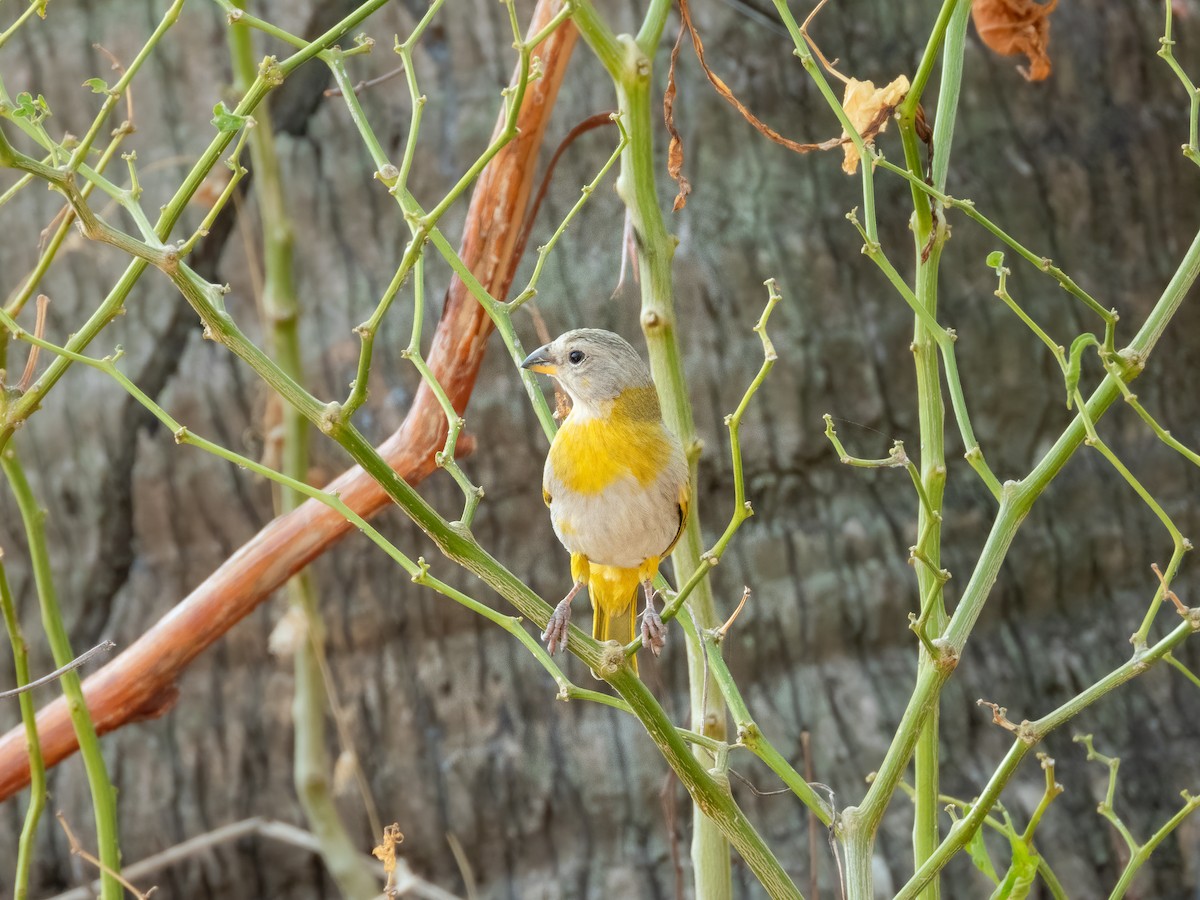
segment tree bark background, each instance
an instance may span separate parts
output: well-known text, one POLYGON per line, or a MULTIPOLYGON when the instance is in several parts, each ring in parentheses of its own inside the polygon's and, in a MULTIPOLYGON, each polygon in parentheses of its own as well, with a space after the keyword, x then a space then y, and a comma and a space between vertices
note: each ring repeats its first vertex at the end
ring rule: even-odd
MULTIPOLYGON (((855 803, 898 720, 912 683, 917 647, 905 620, 917 599, 906 548, 915 541, 915 499, 904 474, 842 468, 822 435, 821 413, 831 412, 851 453, 881 457, 895 437, 918 449, 909 311, 867 260, 844 213, 861 202, 858 180, 841 175, 838 155, 797 156, 758 137, 709 87, 685 49, 676 109, 694 195, 675 216, 677 303, 698 427, 707 444, 701 467, 701 511, 710 540, 726 522, 733 493, 723 424, 761 360, 753 326, 773 275, 786 295, 770 329, 782 357, 743 425, 749 494, 757 509, 712 577, 728 610, 748 583, 755 592, 724 646, 754 714, 778 747, 800 765, 800 733, 811 731, 815 777, 855 803)), ((369 541, 354 535, 314 566, 329 627, 330 659, 381 814, 404 830, 406 859, 422 875, 460 894, 464 885, 444 835, 462 842, 482 898, 673 897, 691 890, 671 862, 673 840, 686 858, 685 797, 634 720, 597 705, 558 703, 544 671, 506 635, 459 607, 415 587, 369 541)), ((1200 175, 1178 152, 1186 134, 1186 95, 1155 53, 1162 7, 1150 0, 1065 4, 1053 15, 1051 80, 1033 85, 971 37, 949 186, 1120 313, 1128 337, 1160 292, 1200 223, 1200 175)), ((74 371, 16 438, 48 517, 59 588, 78 651, 106 637, 126 645, 256 531, 272 514, 266 483, 175 442, 97 372, 74 371)), ((1035 719, 1122 662, 1171 545, 1159 523, 1097 454, 1080 451, 1027 521, 943 703, 944 791, 968 799, 981 788, 1010 741, 974 703, 981 695, 1035 719)), ((291 783, 291 666, 268 655, 267 638, 286 605, 265 604, 192 668, 169 715, 107 736, 103 744, 119 791, 124 857, 131 862, 222 824, 256 814, 301 822, 291 783)), ((378 182, 339 101, 320 101, 323 67, 312 63, 276 99, 297 124, 279 146, 291 190, 311 389, 325 398, 343 395, 358 356, 354 334, 398 263, 408 230, 378 182)), ((1047 744, 1067 791, 1048 812, 1037 842, 1074 897, 1106 894, 1125 861, 1118 835, 1095 813, 1106 775, 1069 736, 1094 731, 1099 749, 1122 758, 1117 808, 1143 840, 1178 807, 1181 788, 1200 789, 1200 691, 1161 666, 1101 702, 1047 744)), ((1057 367, 996 298, 985 255, 1000 244, 957 214, 941 286, 941 320, 957 329, 960 367, 978 438, 1001 479, 1021 477, 1069 420, 1057 367)), ((126 370, 190 429, 252 454, 269 441, 266 390, 222 348, 202 340, 194 316, 165 280, 149 274, 95 350, 126 347, 126 370)), ((466 415, 479 446, 466 468, 487 490, 474 530, 488 548, 551 601, 566 589, 570 574, 539 497, 545 443, 497 340, 466 415)), ((421 89, 429 96, 412 183, 421 200, 437 200, 485 146, 513 59, 503 6, 473 0, 447 5, 417 51, 421 89)), ((134 85, 145 205, 152 209, 203 146, 228 68, 224 19, 215 6, 191 4, 134 85)), ((107 68, 93 40, 128 61, 162 14, 161 2, 62 3, 3 49, 7 88, 47 94, 57 128, 82 132, 94 97, 75 85, 107 68)), ((837 126, 780 35, 752 6, 694 5, 712 64, 744 102, 782 133, 804 141, 833 137, 837 126)), ((637 335, 636 288, 617 285, 623 217, 614 191, 606 184, 550 257, 537 303, 552 333, 586 324, 637 335)), ((290 848, 243 840, 156 877, 165 897, 334 897, 318 862, 290 848)), ((830 4, 812 34, 846 74, 883 81, 915 67, 937 4, 830 4)), ((1135 390, 1185 444, 1199 444, 1200 313, 1186 303, 1135 390)), ((1158 443, 1127 408, 1105 417, 1100 430, 1190 536, 1196 536, 1199 472, 1158 443)), ((126 263, 116 251, 75 237, 43 289, 53 298, 46 336, 59 342, 94 307, 126 263)), ((965 581, 994 509, 952 440, 946 530, 949 603, 965 581)), ((384 325, 361 428, 382 439, 403 417, 417 380, 400 354, 410 327, 403 302, 384 325)), ((758 797, 736 780, 734 790, 799 883, 808 884, 807 815, 788 795, 758 797)), ((1161 847, 1130 897, 1191 898, 1200 886, 1200 821, 1190 820, 1161 847)), ((1051 280, 1012 260, 1011 291, 1062 343, 1094 325, 1051 280)), ((592 132, 565 156, 531 242, 548 235, 613 146, 614 134, 592 132)), ((607 78, 581 45, 560 96, 550 140, 613 102, 607 78)), ((252 201, 216 267, 232 312, 253 334, 257 317, 244 242, 258 240, 252 201)), ((31 224, 0 242, 5 291, 33 264, 38 232, 59 207, 53 194, 27 189, 17 201, 31 224)), ((30 636, 40 633, 15 504, 0 493, 0 538, 30 636)), ((351 69, 365 79, 393 68, 389 36, 408 33, 424 4, 404 0, 366 23, 378 49, 351 69)), ((909 269, 908 186, 879 174, 881 237, 896 264, 909 269)), ((877 848, 880 893, 899 887, 911 870, 905 800, 898 800, 877 848)), ((41 897, 83 878, 55 824, 44 821, 35 880, 41 897)), ((643 675, 679 722, 687 716, 682 637, 674 627, 667 653, 643 675)), ((363 95, 373 125, 394 150, 402 145, 409 109, 401 79, 363 95)), ((396 544, 485 601, 500 602, 454 569, 394 510, 379 520, 396 544)), ((51 772, 52 803, 84 835, 91 817, 81 763, 75 757, 51 772)), ((1003 798, 1020 823, 1041 796, 1041 773, 1028 763, 1003 798)), ((1200 12, 1192 3, 1175 36, 1184 68, 1200 76, 1200 12)), ((946 870, 947 897, 987 896, 984 881, 961 859, 946 870)), ((25 801, 0 806, 0 859, 13 859, 25 801)), ((271 2, 255 13, 302 32, 315 5, 271 2)), ((333 476, 346 460, 316 436, 314 480, 333 476)), ((439 475, 421 490, 453 517, 458 489, 439 475)), ((776 787, 769 772, 735 755, 734 766, 763 791, 776 787)), ((373 840, 352 795, 343 806, 365 850, 373 840)), ((823 891, 837 891, 833 862, 821 840, 818 868, 823 891)), ((1197 583, 1187 563, 1175 588, 1194 606, 1197 583)), ((762 896, 746 868, 736 864, 739 896, 762 896)), ((636 3, 610 11, 621 29, 633 27, 636 3)), ((449 273, 432 265, 430 297, 439 297, 449 273)), ((34 643, 34 672, 52 669, 47 649, 34 643)), ((17 723, 13 704, 0 707, 0 727, 17 723)), ((1187 644, 1179 656, 1196 669, 1200 648, 1187 644)), ((898 160, 899 140, 888 134, 881 146, 898 160)), ((537 343, 530 318, 519 317, 528 344, 537 343)), ((444 223, 454 236, 465 202, 444 223)))

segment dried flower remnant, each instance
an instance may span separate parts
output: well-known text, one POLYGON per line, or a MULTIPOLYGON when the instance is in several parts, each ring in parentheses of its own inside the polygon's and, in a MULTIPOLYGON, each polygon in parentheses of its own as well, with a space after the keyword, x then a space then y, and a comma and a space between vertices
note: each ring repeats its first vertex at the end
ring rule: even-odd
MULTIPOLYGON (((843 107, 851 123, 867 145, 872 145, 876 136, 884 131, 896 107, 905 98, 910 86, 908 78, 902 75, 884 87, 876 88, 872 81, 861 81, 852 78, 847 82, 843 102, 843 107)), ((842 168, 848 174, 856 174, 860 157, 857 147, 848 139, 848 135, 843 131, 842 140, 845 156, 842 168)))
POLYGON ((1029 60, 1029 68, 1018 66, 1018 71, 1029 81, 1042 81, 1051 74, 1051 62, 1047 52, 1049 40, 1050 15, 1057 5, 1057 0, 1048 0, 1044 5, 1031 0, 973 0, 972 17, 981 40, 989 49, 1002 56, 1024 54, 1029 60))
POLYGON ((396 822, 384 828, 381 843, 372 849, 372 854, 383 863, 386 879, 386 883, 383 890, 383 895, 388 898, 397 896, 394 885, 395 874, 397 866, 397 860, 396 847, 405 839, 396 822))

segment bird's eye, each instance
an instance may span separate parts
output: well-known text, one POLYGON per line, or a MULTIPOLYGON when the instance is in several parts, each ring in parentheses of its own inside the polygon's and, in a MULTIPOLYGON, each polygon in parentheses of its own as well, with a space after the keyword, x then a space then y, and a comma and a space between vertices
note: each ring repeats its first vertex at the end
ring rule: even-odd
POLYGON ((585 354, 580 350, 572 350, 568 355, 568 359, 571 364, 576 365, 580 364, 585 359, 585 354))

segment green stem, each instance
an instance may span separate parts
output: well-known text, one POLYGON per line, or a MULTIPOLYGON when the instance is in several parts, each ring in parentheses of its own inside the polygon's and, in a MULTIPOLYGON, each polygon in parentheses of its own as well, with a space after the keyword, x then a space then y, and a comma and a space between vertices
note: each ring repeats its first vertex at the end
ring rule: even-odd
MULTIPOLYGON (((238 329, 230 316, 219 305, 221 289, 202 280, 191 269, 182 264, 170 271, 171 279, 200 317, 209 335, 247 363, 271 388, 300 409, 308 419, 341 446, 375 480, 415 524, 431 538, 445 556, 485 582, 539 628, 544 628, 552 611, 550 606, 485 550, 467 530, 447 522, 415 490, 394 471, 360 432, 340 417, 336 408, 320 403, 284 373, 238 329)), ((729 795, 727 786, 716 781, 690 752, 661 707, 630 668, 606 656, 594 639, 572 626, 568 648, 591 669, 602 672, 635 713, 695 802, 739 853, 773 897, 788 898, 801 896, 779 863, 729 795)), ((21 339, 58 351, 77 363, 87 358, 31 336, 10 319, 0 314, 0 321, 21 339)), ((334 506, 369 534, 370 527, 334 497, 298 483, 293 486, 334 506)), ((213 444, 206 449, 228 458, 234 455, 213 444)), ((489 618, 500 615, 480 603, 478 611, 489 618)), ((187 431, 176 428, 177 441, 189 441, 187 431)), ((124 379, 125 389, 140 395, 136 386, 124 379)), ((116 372, 110 361, 93 361, 116 372)), ((444 594, 451 590, 443 585, 439 588, 444 594)), ((508 627, 519 629, 514 619, 508 627)))
MULTIPOLYGON (((752 379, 736 409, 725 420, 729 432, 731 463, 734 481, 734 500, 731 518, 722 535, 709 550, 701 554, 698 564, 688 579, 666 603, 662 612, 663 621, 669 621, 675 617, 691 594, 719 562, 732 539, 743 523, 753 515, 752 505, 746 498, 744 470, 741 452, 740 428, 742 420, 751 400, 763 383, 777 360, 777 354, 766 330, 767 322, 774 307, 782 298, 773 277, 764 283, 768 290, 768 302, 753 331, 759 335, 763 346, 764 360, 756 376, 752 379)), ((642 644, 639 636, 625 650, 631 655, 642 644)))
MULTIPOLYGON (((293 71, 343 35, 384 4, 388 0, 368 0, 338 23, 294 54, 265 72, 260 73, 233 112, 237 116, 247 116, 258 108, 269 92, 284 81, 293 71)), ((165 241, 182 215, 192 197, 215 166, 234 136, 231 132, 219 131, 163 209, 154 228, 158 238, 165 241)), ((133 260, 97 309, 73 334, 65 347, 76 353, 81 353, 104 328, 122 313, 125 300, 149 265, 146 259, 138 258, 133 260)), ((62 377, 71 364, 70 357, 61 356, 54 361, 22 397, 8 408, 0 424, 0 452, 4 449, 15 430, 42 402, 46 394, 62 377)), ((0 142, 7 148, 7 142, 0 134, 0 142)), ((73 204, 77 216, 82 211, 73 204)), ((7 163, 1 158, 0 165, 7 163)))
MULTIPOLYGON (((938 52, 957 7, 970 5, 960 0, 945 0, 937 18, 907 95, 897 108, 896 114, 907 166, 914 177, 924 180, 924 166, 921 161, 920 146, 915 124, 920 101, 932 72, 938 52)), ((927 239, 933 228, 933 218, 929 203, 916 187, 912 186, 914 213, 914 235, 925 234, 927 239)), ((949 86, 944 78, 939 102, 949 86)), ((949 107, 951 120, 958 106, 955 102, 949 107)), ((936 123, 942 124, 940 105, 936 123)), ((942 149, 935 140, 934 146, 939 153, 942 149)))
MULTIPOLYGON (((957 337, 952 330, 942 327, 921 298, 909 286, 888 258, 878 241, 871 240, 868 232, 857 219, 853 210, 847 217, 865 239, 863 253, 877 265, 915 314, 919 325, 924 327, 929 340, 936 344, 944 365, 947 385, 961 438, 967 450, 964 457, 980 477, 996 499, 1000 498, 1002 486, 988 465, 973 431, 958 371, 954 347, 957 337)), ((929 259, 933 261, 940 251, 936 241, 928 247, 929 259)), ((922 355, 922 344, 914 344, 914 355, 922 355)), ((918 272, 918 290, 922 282, 918 272)), ((927 348, 923 352, 928 356, 931 351, 927 348)))
MULTIPOLYGON (((348 833, 336 805, 329 780, 331 767, 326 746, 326 694, 332 695, 332 685, 326 685, 322 663, 325 631, 311 574, 304 570, 288 581, 287 590, 290 610, 303 624, 293 649, 295 683, 293 703, 294 739, 294 783, 301 806, 320 847, 320 855, 343 896, 355 900, 367 900, 378 893, 377 880, 348 833)), ((250 151, 255 176, 253 187, 259 206, 263 244, 264 274, 261 310, 273 355, 281 371, 300 384, 304 380, 299 330, 299 309, 293 273, 293 227, 287 208, 269 108, 265 105, 256 112, 256 127, 250 130, 250 151)), ((292 405, 281 404, 282 473, 295 481, 306 481, 309 467, 309 423, 292 405)), ((259 72, 250 30, 233 27, 228 34, 238 90, 247 91, 259 72)), ((283 486, 277 495, 276 510, 279 515, 296 509, 305 498, 302 493, 283 486)))
POLYGON ((958 199, 916 177, 906 169, 876 155, 874 161, 876 165, 905 179, 915 188, 927 194, 947 209, 956 209, 961 211, 1011 248, 1038 269, 1054 278, 1062 288, 1075 297, 1105 322, 1107 328, 1113 327, 1118 319, 1116 312, 1106 309, 1051 260, 1033 252, 976 209, 974 201, 958 199))
MULTIPOLYGON (((36 829, 47 800, 46 774, 37 731, 36 716, 32 695, 27 691, 17 696, 25 733, 30 769, 30 799, 20 834, 14 879, 14 900, 24 900, 28 897, 29 882, 35 848, 36 829)), ((0 605, 13 654, 17 688, 29 683, 31 679, 28 661, 28 647, 21 630, 3 563, 3 552, 0 550, 0 605)))
POLYGON ((873 154, 869 151, 863 138, 851 122, 811 51, 785 0, 771 0, 792 39, 794 47, 793 53, 799 58, 803 67, 820 92, 858 152, 860 158, 865 226, 869 241, 878 242, 878 231, 875 210, 873 175, 874 167, 869 164, 873 154))
POLYGON ((1033 838, 1042 818, 1052 802, 1063 792, 1063 787, 1055 779, 1055 761, 1043 752, 1038 755, 1045 773, 1045 784, 1043 794, 1020 839, 1032 850, 1033 838))
MULTIPOLYGON (((342 415, 348 419, 366 400, 374 339, 386 313, 423 251, 426 240, 432 237, 442 216, 475 180, 494 156, 518 135, 518 117, 532 74, 532 52, 569 17, 572 8, 566 3, 540 31, 522 39, 516 22, 511 0, 505 0, 513 22, 514 44, 518 50, 517 72, 513 81, 502 93, 506 103, 504 123, 483 153, 432 210, 425 212, 407 189, 406 182, 412 154, 415 150, 414 135, 410 135, 401 168, 392 165, 367 120, 344 65, 344 54, 333 51, 322 54, 322 58, 330 67, 351 117, 377 167, 377 174, 401 207, 412 234, 393 279, 368 320, 356 328, 362 343, 356 377, 342 409, 342 415)), ((423 29, 439 4, 434 4, 409 39, 397 47, 406 63, 406 69, 411 72, 411 42, 423 29)), ((417 93, 415 75, 410 75, 408 80, 411 100, 414 106, 413 123, 418 123, 423 99, 417 93)), ((470 509, 477 500, 478 489, 469 485, 464 476, 461 480, 470 509)))
MULTIPOLYGON (((677 571, 691 572, 700 568, 702 551, 697 486, 697 464, 700 451, 678 345, 671 264, 676 242, 667 230, 658 200, 653 149, 654 130, 650 99, 652 63, 636 41, 626 35, 617 38, 624 54, 621 68, 614 80, 619 108, 630 138, 623 154, 617 188, 634 229, 642 293, 641 322, 649 350, 651 370, 662 402, 664 421, 682 442, 690 468, 690 500, 684 533, 673 554, 677 571)), ((691 855, 697 896, 721 900, 732 896, 730 857, 724 838, 699 805, 694 805, 691 855)), ((719 690, 705 664, 702 644, 685 636, 690 686, 692 730, 724 742, 727 734, 726 714, 719 690)), ((707 580, 699 582, 692 594, 693 613, 701 629, 715 627, 719 622, 707 580)))
POLYGON ((724 636, 717 628, 700 634, 685 607, 678 620, 683 628, 697 638, 705 648, 707 662, 733 716, 739 743, 758 756, 817 817, 827 827, 832 827, 833 812, 828 803, 821 799, 809 784, 764 735, 752 716, 723 658, 720 647, 724 636))
POLYGON ((1164 658, 1170 665, 1182 674, 1196 687, 1200 689, 1200 677, 1193 673, 1190 669, 1171 654, 1167 654, 1164 658))
POLYGON ((46 0, 30 0, 26 9, 9 28, 0 33, 0 46, 1 48, 31 16, 40 11, 44 15, 46 0))
POLYGON ((1157 830, 1153 836, 1135 850, 1109 896, 1109 900, 1120 900, 1132 884, 1134 877, 1160 843, 1193 812, 1200 807, 1200 795, 1191 795, 1185 790, 1183 794, 1185 802, 1181 809, 1157 830))
POLYGON ((171 27, 175 24, 182 9, 184 0, 177 0, 167 9, 157 27, 114 85, 109 88, 105 101, 88 130, 73 151, 66 169, 73 171, 79 169, 105 122, 142 65, 171 27))
MULTIPOLYGON (((94 812, 98 847, 98 857, 106 868, 101 873, 101 900, 120 900, 125 893, 114 873, 119 873, 121 865, 115 791, 110 780, 95 729, 83 695, 79 673, 73 670, 64 673, 60 679, 83 760, 94 812)), ((39 507, 14 450, 9 448, 0 453, 0 464, 16 499, 28 543, 43 625, 56 667, 66 666, 74 657, 60 609, 54 584, 44 525, 45 512, 39 507)))
MULTIPOLYGON (((47 242, 33 269, 20 287, 16 289, 6 302, 4 308, 11 316, 17 316, 30 298, 45 275, 76 220, 74 210, 68 205, 53 235, 47 242)), ((99 173, 103 173, 124 139, 133 132, 133 128, 127 123, 115 131, 112 139, 94 168, 99 173)), ((81 199, 86 201, 95 188, 95 183, 88 182, 80 188, 81 199)), ((0 360, 0 368, 4 367, 0 360)))
MULTIPOLYGON (((1087 414, 1079 390, 1074 390, 1074 401, 1080 412, 1087 434, 1085 443, 1097 449, 1138 495, 1165 527, 1173 542, 1173 552, 1166 571, 1138 630, 1131 638, 1131 642, 1138 651, 1145 648, 1150 629, 1185 553, 1193 548, 1191 542, 1186 539, 1160 504, 1098 435, 1094 423, 1087 414)), ((1117 382, 1122 391, 1128 390, 1118 375, 1117 382)))
MULTIPOLYGON (((916 269, 916 301, 926 314, 915 317, 913 345, 916 375, 920 439, 920 479, 926 494, 918 508, 918 532, 922 537, 916 551, 928 564, 917 568, 918 591, 922 602, 916 631, 923 645, 918 652, 918 670, 934 668, 938 661, 930 651, 947 625, 941 568, 942 511, 947 471, 945 455, 945 412, 942 398, 938 349, 946 358, 946 374, 969 460, 997 496, 999 487, 986 464, 970 429, 953 354, 941 339, 941 329, 932 330, 928 323, 937 321, 939 264, 948 233, 943 218, 931 216, 926 196, 913 187, 914 258, 916 269)), ((931 58, 941 35, 946 36, 934 135, 934 183, 944 183, 956 119, 969 3, 950 0, 944 3, 922 63, 931 58)), ((931 699, 929 712, 921 727, 914 753, 914 808, 913 841, 914 868, 919 868, 940 844, 939 759, 940 689, 931 699)), ((913 135, 903 142, 910 172, 922 176, 912 120, 923 86, 919 67, 916 85, 900 109, 901 135, 913 135)), ((921 900, 939 900, 941 883, 935 876, 921 892, 921 900)))
MULTIPOLYGON (((961 655, 999 573, 999 569, 1026 514, 1087 436, 1083 416, 1077 416, 1023 482, 1006 484, 999 510, 972 575, 938 645, 940 664, 920 672, 916 686, 878 772, 861 806, 842 816, 852 837, 861 846, 865 841, 858 830, 871 830, 879 822, 915 748, 917 731, 961 655)), ((1120 356, 1135 372, 1139 372, 1200 272, 1200 238, 1198 234, 1140 331, 1120 356)), ((948 836, 917 872, 910 884, 921 888, 969 838, 972 832, 948 836)), ((1095 423, 1120 394, 1116 378, 1109 374, 1086 403, 1086 416, 1095 423)), ((994 801, 1025 750, 1013 751, 993 777, 994 801)), ((1109 676, 1071 702, 1091 703, 1095 691, 1105 692, 1116 686, 1109 676)), ((1078 710, 1069 703, 1065 708, 1071 714, 1078 710)))
MULTIPOLYGON (((942 508, 946 479, 944 435, 944 409, 941 392, 939 359, 935 343, 925 324, 917 318, 912 346, 916 365, 920 441, 920 480, 924 487, 926 502, 918 504, 918 533, 922 536, 915 552, 927 565, 916 567, 918 595, 922 599, 920 636, 939 638, 947 620, 940 577, 942 508)), ((915 808, 913 830, 914 863, 917 868, 939 843, 939 710, 936 699, 922 727, 915 751, 915 808)), ((917 299, 932 318, 936 318, 938 263, 944 238, 934 238, 933 248, 922 262, 922 248, 929 242, 930 234, 921 235, 919 228, 915 235, 917 267, 917 299)), ((936 900, 941 895, 938 883, 935 879, 922 895, 925 900, 936 900)), ((931 667, 934 661, 930 653, 918 650, 919 668, 931 667)))
POLYGON ((913 900, 921 889, 958 852, 964 847, 981 825, 1027 752, 1053 730, 1057 729, 1113 690, 1146 671, 1190 636, 1200 630, 1200 612, 1182 623, 1155 645, 1143 652, 1137 653, 1128 661, 1050 713, 1033 722, 1022 722, 1018 727, 1017 738, 966 816, 955 823, 935 852, 925 862, 893 900, 913 900))
MULTIPOLYGON (((730 792, 727 777, 718 777, 706 770, 700 758, 692 753, 641 680, 626 666, 608 679, 628 703, 686 788, 696 805, 708 818, 719 826, 722 834, 730 841, 773 900, 802 899, 802 895, 784 871, 775 856, 734 801, 730 792)), ((702 894, 697 890, 695 896, 706 898, 711 895, 702 894)))
POLYGON ((1160 40, 1161 45, 1158 55, 1165 60, 1183 86, 1189 97, 1189 139, 1182 149, 1185 157, 1200 165, 1200 112, 1200 91, 1175 58, 1173 51, 1175 43, 1172 37, 1172 25, 1173 11, 1172 0, 1164 0, 1165 14, 1164 36, 1160 40))

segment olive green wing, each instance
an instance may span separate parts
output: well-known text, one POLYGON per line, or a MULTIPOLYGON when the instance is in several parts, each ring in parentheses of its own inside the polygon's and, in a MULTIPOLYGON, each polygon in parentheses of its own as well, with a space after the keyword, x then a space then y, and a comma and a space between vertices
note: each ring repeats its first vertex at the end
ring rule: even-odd
POLYGON ((690 502, 690 486, 685 482, 679 488, 677 509, 679 517, 679 524, 675 535, 667 549, 660 556, 664 558, 670 555, 681 537, 686 527, 688 511, 690 502))

